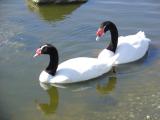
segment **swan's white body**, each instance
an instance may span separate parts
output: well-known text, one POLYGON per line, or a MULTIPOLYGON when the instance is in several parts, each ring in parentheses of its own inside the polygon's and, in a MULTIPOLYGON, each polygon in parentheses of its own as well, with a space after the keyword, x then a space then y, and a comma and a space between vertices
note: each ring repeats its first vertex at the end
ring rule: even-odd
POLYGON ((82 57, 78 57, 80 58, 75 58, 68 60, 64 62, 59 65, 56 73, 55 76, 53 76, 49 74, 45 71, 42 71, 39 78, 40 82, 47 83, 72 83, 79 82, 95 78, 102 75, 112 69, 112 65, 116 59, 116 57, 110 58, 109 60, 105 61, 101 59, 94 58, 82 57))
MULTIPOLYGON (((149 45, 150 39, 146 38, 145 34, 143 33, 145 32, 139 31, 137 34, 133 35, 124 36, 120 36, 118 39, 118 43, 117 48, 115 54, 116 55, 118 55, 118 57, 116 61, 115 60, 115 64, 122 64, 132 62, 137 60, 143 57, 146 53, 149 47, 149 45)), ((106 56, 106 59, 110 59, 110 54, 112 57, 112 54, 107 52, 111 50, 104 49, 99 55, 99 56, 97 57, 106 56)))

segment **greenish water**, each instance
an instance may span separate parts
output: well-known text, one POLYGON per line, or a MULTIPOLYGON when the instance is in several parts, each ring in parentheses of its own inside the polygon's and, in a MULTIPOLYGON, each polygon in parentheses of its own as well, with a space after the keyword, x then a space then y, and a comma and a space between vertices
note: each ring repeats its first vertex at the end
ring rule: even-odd
POLYGON ((160 2, 156 0, 138 0, 134 1, 124 0, 90 0, 86 3, 81 5, 58 6, 52 5, 39 7, 23 0, 1 0, 0 3, 0 120, 148 120, 160 120, 160 73, 159 75, 160 67, 160 34, 160 2), (60 62, 75 57, 83 56, 96 57, 101 50, 106 46, 106 41, 105 39, 99 42, 95 42, 95 33, 100 23, 105 20, 110 20, 116 23, 120 35, 126 35, 133 34, 141 30, 145 31, 147 37, 152 40, 148 53, 144 58, 139 61, 129 64, 117 66, 117 71, 116 75, 111 72, 93 80, 81 83, 55 87, 56 86, 50 86, 40 85, 38 78, 41 71, 45 68, 48 63, 48 58, 45 56, 33 59, 34 52, 37 47, 46 42, 54 44, 57 48, 59 50, 60 62))

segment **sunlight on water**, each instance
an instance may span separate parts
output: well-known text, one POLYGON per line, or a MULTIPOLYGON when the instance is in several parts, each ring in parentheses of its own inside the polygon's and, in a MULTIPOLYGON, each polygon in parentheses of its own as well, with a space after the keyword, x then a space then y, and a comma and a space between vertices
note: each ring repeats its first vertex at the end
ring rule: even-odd
POLYGON ((112 1, 100 0, 89 0, 86 4, 61 5, 37 6, 27 1, 14 0, 14 2, 10 0, 2 0, 0 3, 0 55, 0 96, 0 120, 159 120, 160 116, 160 89, 159 85, 160 57, 159 53, 160 49, 159 35, 160 29, 160 1, 142 0, 131 1, 127 0, 116 0, 112 1), (60 62, 72 58, 81 56, 96 57, 101 50, 105 48, 110 38, 109 32, 101 41, 96 42, 95 38, 95 34, 101 22, 107 20, 113 21, 117 26, 120 35, 136 34, 140 30, 145 31, 147 37, 151 39, 151 43, 147 54, 141 60, 128 64, 116 66, 116 74, 110 72, 98 78, 85 82, 66 85, 52 85, 40 84, 38 80, 40 72, 48 65, 48 57, 45 56, 34 59, 33 56, 37 47, 44 43, 50 43, 55 45, 59 52, 60 62))

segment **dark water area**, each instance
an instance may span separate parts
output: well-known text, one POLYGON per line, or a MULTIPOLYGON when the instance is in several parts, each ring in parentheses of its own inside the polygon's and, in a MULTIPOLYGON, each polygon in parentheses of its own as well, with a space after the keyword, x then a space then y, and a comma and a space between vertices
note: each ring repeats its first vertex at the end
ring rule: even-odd
POLYGON ((160 73, 159 75, 160 68, 160 18, 160 1, 156 0, 138 0, 134 1, 124 0, 90 0, 84 4, 60 5, 38 6, 24 0, 1 0, 0 3, 0 120, 160 120, 160 73), (109 33, 101 41, 96 42, 95 37, 96 37, 95 33, 101 22, 107 20, 113 21, 116 24, 119 31, 119 35, 124 35, 134 34, 141 30, 145 32, 146 36, 152 40, 148 52, 144 58, 138 61, 128 64, 120 65, 116 67, 116 74, 110 72, 98 78, 85 82, 66 85, 48 85, 40 84, 38 79, 41 71, 45 68, 48 63, 48 57, 45 56, 34 59, 33 56, 37 47, 44 43, 50 43, 55 45, 59 52, 60 62, 72 58, 81 56, 96 57, 100 51, 104 48, 109 41, 109 33))

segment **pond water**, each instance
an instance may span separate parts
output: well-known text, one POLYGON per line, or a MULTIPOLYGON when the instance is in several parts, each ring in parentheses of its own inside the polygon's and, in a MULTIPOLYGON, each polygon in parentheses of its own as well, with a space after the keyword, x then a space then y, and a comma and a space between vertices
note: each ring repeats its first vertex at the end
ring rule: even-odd
POLYGON ((25 0, 1 0, 0 3, 0 120, 148 120, 160 120, 160 73, 159 75, 160 67, 160 17, 160 1, 156 0, 137 0, 133 1, 127 0, 90 0, 86 3, 81 5, 62 5, 36 6, 25 0), (72 58, 81 56, 96 57, 101 50, 106 47, 109 38, 109 34, 102 40, 98 42, 95 41, 95 33, 101 22, 107 20, 111 20, 117 25, 120 35, 136 34, 140 30, 145 31, 147 37, 151 39, 150 49, 144 58, 136 62, 123 65, 116 66, 116 74, 110 72, 98 78, 86 82, 73 84, 62 86, 52 86, 40 84, 38 78, 41 71, 45 68, 48 63, 48 57, 44 56, 33 60, 35 49, 45 42, 53 44, 56 46, 59 52, 60 62, 72 58))

